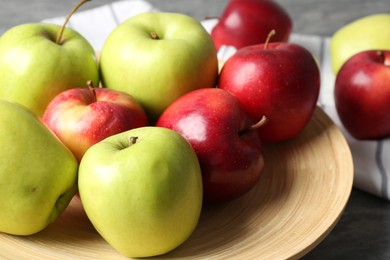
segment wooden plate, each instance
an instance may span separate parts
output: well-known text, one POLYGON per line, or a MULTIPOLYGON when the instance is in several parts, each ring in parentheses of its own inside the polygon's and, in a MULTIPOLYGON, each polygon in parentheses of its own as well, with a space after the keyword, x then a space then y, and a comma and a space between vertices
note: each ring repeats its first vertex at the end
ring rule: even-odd
MULTIPOLYGON (((337 127, 321 109, 317 108, 311 121, 302 134, 290 141, 265 146, 266 168, 260 183, 250 192, 243 197, 233 202, 213 208, 205 208, 197 228, 188 241, 170 253, 157 258, 160 259, 206 259, 274 259, 299 258, 315 247, 332 230, 342 213, 350 194, 353 180, 353 166, 350 150, 342 134, 337 127)), ((75 198, 61 217, 54 223, 41 232, 32 236, 22 237, 0 234, 0 259, 128 259, 118 253, 102 239, 89 222, 82 209, 79 199, 75 198)))

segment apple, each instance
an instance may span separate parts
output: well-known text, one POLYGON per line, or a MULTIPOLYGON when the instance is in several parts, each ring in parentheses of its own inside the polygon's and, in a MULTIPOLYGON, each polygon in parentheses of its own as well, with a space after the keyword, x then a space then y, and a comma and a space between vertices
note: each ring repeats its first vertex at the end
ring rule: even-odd
POLYGON ((45 127, 31 111, 18 104, 0 100, 0 144, 2 148, 0 154, 0 232, 16 235, 29 235, 39 232, 56 220, 67 206, 77 191, 77 176, 78 164, 71 152, 45 127))
POLYGON ((126 92, 139 101, 144 108, 151 122, 155 122, 159 116, 175 99, 188 92, 195 89, 212 87, 216 85, 218 73, 218 61, 216 51, 210 35, 198 21, 186 15, 177 13, 147 12, 132 17, 122 23, 109 35, 102 48, 100 59, 100 67, 103 85, 108 88, 126 92))
POLYGON ((239 50, 230 58, 226 62, 222 68, 219 79, 218 86, 237 97, 244 110, 254 121, 258 121, 265 115, 268 120, 267 124, 257 130, 263 142, 276 142, 286 140, 298 135, 310 120, 317 103, 320 87, 320 72, 317 64, 311 53, 305 48, 297 44, 281 42, 267 43, 245 47, 239 50))
POLYGON ((87 80, 91 80, 97 85, 99 81, 99 72, 94 50, 88 41, 77 32, 68 28, 65 29, 66 21, 62 27, 53 24, 35 23, 18 25, 5 32, 0 39, 0 98, 21 104, 25 106, 35 113, 38 117, 42 116, 47 105, 54 96, 63 91, 73 87, 84 86, 87 80))
POLYGON ((225 91, 217 88, 206 88, 192 91, 184 95, 171 104, 163 113, 157 122, 157 126, 171 129, 179 133, 187 139, 194 149, 198 157, 202 172, 203 180, 204 202, 210 204, 229 202, 248 192, 259 180, 263 170, 264 162, 262 151, 262 145, 258 136, 251 128, 254 124, 241 108, 237 99, 225 91))
POLYGON ((334 92, 334 96, 336 109, 342 123, 350 134, 357 139, 381 139, 390 136, 390 73, 390 50, 366 50, 358 53, 354 55, 343 64, 336 77, 334 92))
POLYGON ((383 13, 381 14, 374 14, 363 17, 345 25, 335 32, 331 38, 330 45, 331 62, 333 71, 336 75, 344 62, 345 62, 352 56, 357 53, 367 50, 390 50, 390 13, 383 13))
POLYGON ((81 201, 87 215, 96 229, 108 243, 125 256, 132 257, 146 257, 164 254, 176 248, 187 240, 196 227, 200 216, 202 205, 202 178, 199 163, 196 155, 190 144, 181 136, 172 130, 152 126, 148 126, 127 131, 107 138, 91 147, 81 160, 79 172, 79 189, 81 201))
POLYGON ((146 115, 142 107, 136 100, 126 93, 103 88, 94 88, 91 81, 88 88, 73 88, 60 93, 50 102, 42 118, 42 120, 72 152, 79 162, 87 149, 96 143, 112 135, 132 129, 145 126, 148 124, 146 115))
POLYGON ((218 51, 222 45, 231 46, 239 49, 245 46, 264 43, 268 35, 271 30, 276 30, 276 34, 271 40, 277 42, 281 41, 288 42, 292 29, 292 21, 286 10, 279 4, 275 1, 271 0, 230 0, 224 10, 216 25, 211 31, 211 35, 218 51))

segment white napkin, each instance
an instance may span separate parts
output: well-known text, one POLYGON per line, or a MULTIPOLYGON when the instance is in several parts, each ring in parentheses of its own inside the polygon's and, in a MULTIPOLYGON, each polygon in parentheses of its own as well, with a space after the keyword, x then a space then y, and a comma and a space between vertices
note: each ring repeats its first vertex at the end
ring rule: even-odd
MULTIPOLYGON (((337 114, 334 103, 333 95, 333 91, 335 76, 331 70, 329 50, 330 38, 312 35, 292 34, 290 41, 302 45, 310 51, 317 60, 321 70, 321 89, 318 104, 340 128, 344 134, 351 148, 354 164, 355 171, 354 186, 357 188, 382 198, 390 200, 389 188, 390 178, 390 160, 386 160, 386 156, 390 155, 390 139, 386 139, 381 141, 359 141, 350 136, 341 123, 337 114)), ((70 20, 68 25, 82 34, 92 45, 97 50, 101 50, 105 40, 109 34, 117 25, 133 15, 144 12, 153 11, 159 11, 146 1, 140 0, 125 0, 112 3, 96 8, 76 13, 70 20)), ((221 49, 218 55, 222 61, 235 53, 235 49, 230 47, 226 47, 221 49)), ((216 23, 216 18, 211 20, 201 21, 206 30, 210 31, 216 23)), ((49 22, 59 24, 64 22, 65 17, 59 17, 44 20, 44 22, 49 22)))
MULTIPOLYGON (((143 12, 159 11, 148 2, 141 0, 124 0, 122 1, 115 2, 91 9, 84 11, 79 11, 74 14, 68 22, 67 26, 77 31, 85 37, 91 44, 95 50, 101 50, 106 39, 112 30, 119 24, 130 17, 143 12)), ((42 22, 46 22, 61 25, 65 22, 65 17, 56 17, 43 20, 42 22)))

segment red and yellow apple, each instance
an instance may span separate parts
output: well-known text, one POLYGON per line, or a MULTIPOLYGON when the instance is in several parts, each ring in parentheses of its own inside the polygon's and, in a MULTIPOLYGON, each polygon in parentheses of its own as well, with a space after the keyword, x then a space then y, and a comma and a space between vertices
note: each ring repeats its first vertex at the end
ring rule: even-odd
POLYGON ((78 161, 80 161, 86 150, 94 144, 112 135, 135 128, 148 125, 146 114, 140 104, 128 94, 121 92, 103 88, 74 88, 63 92, 56 96, 49 104, 43 116, 42 120, 74 154, 78 161))

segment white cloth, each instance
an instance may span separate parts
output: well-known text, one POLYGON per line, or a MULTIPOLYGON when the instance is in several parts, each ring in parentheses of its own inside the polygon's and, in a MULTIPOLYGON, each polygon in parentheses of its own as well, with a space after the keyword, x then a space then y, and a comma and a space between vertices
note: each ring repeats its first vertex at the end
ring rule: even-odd
MULTIPOLYGON (((144 12, 158 11, 148 2, 141 0, 123 0, 121 1, 113 2, 109 4, 83 11, 76 12, 70 19, 67 26, 77 31, 85 37, 91 44, 95 50, 101 50, 106 39, 112 30, 119 24, 131 16, 144 12)), ((65 17, 56 17, 54 18, 49 18, 41 21, 61 25, 65 22, 65 17)))
MULTIPOLYGON (((335 76, 331 69, 329 50, 329 46, 330 38, 311 35, 305 35, 292 33, 290 41, 301 45, 308 49, 313 55, 318 62, 321 70, 321 89, 318 104, 340 128, 344 134, 350 146, 354 163, 355 172, 354 185, 355 187, 372 194, 385 199, 390 200, 389 188, 390 178, 390 160, 385 159, 390 153, 390 139, 386 139, 381 141, 359 141, 350 136, 343 127, 340 121, 335 108, 333 96, 333 91, 335 76)), ((140 0, 123 0, 74 14, 70 20, 68 25, 82 34, 92 45, 97 50, 101 50, 105 40, 109 34, 119 23, 136 14, 149 11, 159 11, 146 1, 140 0)), ((221 60, 226 59, 235 52, 235 48, 227 47, 221 49, 218 55, 221 60)), ((209 32, 217 21, 216 19, 202 21, 203 25, 209 32)), ((64 22, 65 17, 58 17, 44 20, 44 22, 49 22, 59 24, 64 22)))

